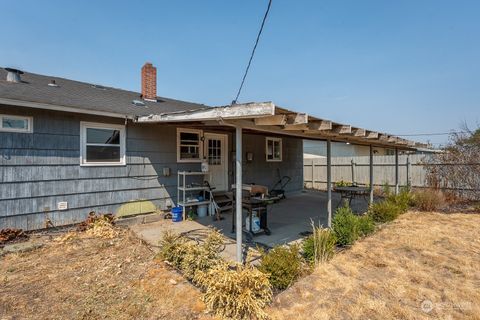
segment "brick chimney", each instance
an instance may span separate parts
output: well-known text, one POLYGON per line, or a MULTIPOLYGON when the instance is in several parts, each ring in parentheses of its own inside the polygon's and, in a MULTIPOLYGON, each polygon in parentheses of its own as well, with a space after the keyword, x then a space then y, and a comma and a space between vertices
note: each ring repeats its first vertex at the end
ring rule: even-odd
POLYGON ((156 88, 157 83, 156 76, 157 72, 156 67, 153 66, 152 63, 147 62, 143 66, 141 70, 142 88, 142 95, 143 99, 148 100, 152 100, 157 101, 157 97, 156 88))

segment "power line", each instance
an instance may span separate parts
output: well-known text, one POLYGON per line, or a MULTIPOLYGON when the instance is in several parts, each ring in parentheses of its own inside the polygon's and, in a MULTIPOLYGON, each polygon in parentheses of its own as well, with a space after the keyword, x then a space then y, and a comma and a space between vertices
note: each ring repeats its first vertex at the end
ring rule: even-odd
POLYGON ((426 133, 408 134, 398 134, 395 136, 435 136, 446 135, 457 134, 470 133, 467 131, 451 131, 451 132, 433 133, 426 133))
POLYGON ((272 0, 269 0, 268 6, 262 21, 262 23, 255 42, 249 61, 242 79, 241 84, 238 90, 237 94, 235 98, 232 102, 232 105, 236 103, 238 99, 244 84, 247 75, 253 58, 262 32, 263 30, 264 25, 271 7, 272 0))

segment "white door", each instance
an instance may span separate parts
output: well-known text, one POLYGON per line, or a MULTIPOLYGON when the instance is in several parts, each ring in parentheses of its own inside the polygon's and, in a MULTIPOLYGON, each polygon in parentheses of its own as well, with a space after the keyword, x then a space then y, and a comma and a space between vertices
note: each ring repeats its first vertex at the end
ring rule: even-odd
POLYGON ((204 145, 205 149, 205 155, 209 165, 209 182, 212 187, 215 187, 215 191, 224 191, 228 190, 228 174, 227 141, 227 136, 222 134, 204 133, 205 141, 204 145))

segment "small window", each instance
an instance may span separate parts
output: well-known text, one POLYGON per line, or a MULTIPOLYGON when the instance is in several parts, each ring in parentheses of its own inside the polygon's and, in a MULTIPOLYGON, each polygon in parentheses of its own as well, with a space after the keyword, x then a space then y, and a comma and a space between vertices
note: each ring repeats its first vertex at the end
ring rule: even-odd
POLYGON ((282 139, 280 138, 275 138, 267 137, 266 140, 266 161, 272 162, 275 161, 282 161, 282 139))
POLYGON ((32 132, 32 118, 30 117, 19 116, 5 115, 0 115, 0 131, 17 132, 24 132, 28 133, 32 132))
POLYGON ((177 162, 200 162, 202 158, 201 138, 202 130, 186 129, 177 129, 177 162))
POLYGON ((125 165, 125 127, 122 125, 116 125, 81 122, 81 165, 125 165))

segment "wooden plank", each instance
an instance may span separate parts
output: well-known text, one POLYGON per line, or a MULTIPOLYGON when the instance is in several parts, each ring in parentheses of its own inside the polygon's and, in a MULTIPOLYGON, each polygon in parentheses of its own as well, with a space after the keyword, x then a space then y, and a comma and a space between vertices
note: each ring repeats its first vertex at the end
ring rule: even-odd
POLYGON ((157 122, 174 122, 197 121, 229 119, 248 119, 267 116, 275 114, 275 105, 271 102, 267 102, 263 103, 258 103, 238 104, 230 106, 199 109, 187 112, 171 113, 143 116, 140 117, 135 121, 140 123, 157 122))
POLYGON ((276 115, 258 118, 255 119, 255 125, 261 125, 259 126, 270 125, 283 125, 287 124, 287 115, 282 114, 280 115, 276 115))
POLYGON ((308 115, 305 113, 293 113, 287 115, 287 123, 290 124, 304 124, 308 123, 308 115))
POLYGON ((331 130, 332 128, 332 122, 327 120, 317 120, 315 121, 310 121, 308 125, 309 130, 316 130, 320 131, 327 130, 331 130))
POLYGON ((378 139, 379 137, 379 133, 377 132, 371 131, 367 131, 366 134, 366 139, 378 139))
POLYGON ((288 124, 282 127, 283 131, 284 130, 290 131, 288 130, 295 131, 299 131, 308 130, 309 128, 307 124, 288 124))
POLYGON ((391 136, 389 136, 387 140, 389 143, 396 143, 397 141, 397 137, 391 136))
POLYGON ((352 128, 350 125, 346 125, 334 124, 332 130, 333 133, 342 134, 351 134, 352 132, 352 128))
POLYGON ((361 128, 353 128, 352 131, 354 136, 359 137, 365 137, 366 135, 366 130, 361 128))

